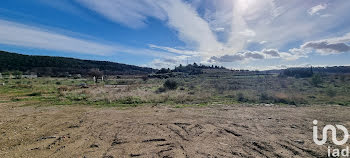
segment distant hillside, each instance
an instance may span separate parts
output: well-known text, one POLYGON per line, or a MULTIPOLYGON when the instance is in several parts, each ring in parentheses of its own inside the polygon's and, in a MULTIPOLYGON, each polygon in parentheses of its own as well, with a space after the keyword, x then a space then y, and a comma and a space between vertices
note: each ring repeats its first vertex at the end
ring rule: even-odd
POLYGON ((283 76, 302 77, 311 77, 314 73, 327 74, 349 74, 350 72, 350 66, 334 66, 332 67, 309 67, 293 68, 283 69, 285 70, 280 70, 280 75, 283 76))
POLYGON ((71 74, 80 74, 84 76, 88 75, 89 71, 92 69, 98 69, 106 75, 131 75, 148 74, 157 71, 153 69, 135 66, 105 61, 82 60, 78 59, 61 57, 39 56, 25 55, 14 53, 0 51, 0 72, 9 71, 13 71, 17 70, 28 73, 33 72, 37 73, 40 76, 65 76, 71 74))

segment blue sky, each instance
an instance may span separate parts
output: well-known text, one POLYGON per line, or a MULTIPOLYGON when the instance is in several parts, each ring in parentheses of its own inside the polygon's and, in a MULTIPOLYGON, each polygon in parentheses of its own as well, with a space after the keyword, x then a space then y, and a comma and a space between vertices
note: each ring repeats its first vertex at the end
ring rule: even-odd
POLYGON ((25 54, 59 56, 72 57, 85 59, 104 60, 156 68, 167 67, 194 62, 211 65, 221 65, 229 68, 258 70, 315 65, 313 66, 350 65, 350 1, 346 0, 221 0, 62 0, 58 1, 38 0, 3 0, 0 4, 0 49, 25 54))

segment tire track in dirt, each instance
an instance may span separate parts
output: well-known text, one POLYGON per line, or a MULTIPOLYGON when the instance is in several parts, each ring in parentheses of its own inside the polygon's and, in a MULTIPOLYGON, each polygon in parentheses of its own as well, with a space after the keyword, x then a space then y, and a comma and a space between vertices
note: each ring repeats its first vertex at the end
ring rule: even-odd
MULTIPOLYGON (((151 108, 147 107, 124 110, 108 109, 99 109, 76 107, 68 107, 41 109, 27 108, 9 112, 10 114, 17 113, 20 117, 8 115, 0 116, 0 118, 8 117, 0 125, 0 133, 7 136, 0 139, 0 157, 46 157, 115 157, 220 157, 324 157, 327 150, 316 145, 311 141, 312 132, 310 123, 314 119, 326 122, 327 120, 350 121, 348 108, 321 108, 317 107, 299 108, 234 107, 233 110, 228 110, 232 107, 225 107, 225 111, 218 107, 174 109, 163 107, 151 108), (329 109, 338 110, 340 113, 331 112, 332 116, 327 115, 329 109), (326 118, 310 115, 315 111, 326 118), (7 144, 12 146, 3 146, 7 144)), ((16 110, 7 107, 5 110, 16 110)))

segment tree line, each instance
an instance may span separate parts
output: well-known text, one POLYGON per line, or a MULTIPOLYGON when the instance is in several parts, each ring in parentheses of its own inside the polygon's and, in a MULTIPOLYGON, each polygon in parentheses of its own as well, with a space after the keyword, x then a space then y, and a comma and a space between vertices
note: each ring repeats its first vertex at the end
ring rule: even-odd
POLYGON ((105 61, 84 60, 71 58, 61 57, 42 56, 24 55, 10 52, 0 51, 0 72, 15 71, 20 71, 26 73, 35 73, 39 76, 64 76, 76 74, 80 74, 84 76, 89 75, 91 69, 96 69, 100 70, 103 74, 108 75, 131 75, 148 74, 156 71, 155 69, 124 64, 105 61))
POLYGON ((350 66, 334 66, 332 67, 311 67, 293 68, 289 68, 285 69, 280 72, 280 76, 295 77, 299 78, 298 77, 302 78, 311 77, 315 74, 325 74, 329 73, 338 74, 343 74, 350 73, 350 66))

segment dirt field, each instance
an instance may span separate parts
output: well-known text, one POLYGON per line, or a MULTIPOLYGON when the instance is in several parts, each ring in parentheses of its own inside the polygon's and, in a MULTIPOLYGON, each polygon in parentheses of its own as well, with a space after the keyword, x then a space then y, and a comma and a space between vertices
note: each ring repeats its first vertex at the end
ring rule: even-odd
POLYGON ((329 123, 339 123, 350 128, 350 109, 345 107, 337 107, 333 106, 323 107, 272 107, 260 106, 256 107, 236 106, 224 106, 193 108, 143 107, 126 109, 104 108, 94 108, 81 106, 71 107, 22 107, 13 103, 0 103, 0 157, 104 157, 108 158, 127 157, 326 157, 327 149, 326 145, 317 147, 312 140, 312 121, 315 119, 319 120, 319 126, 329 123))

